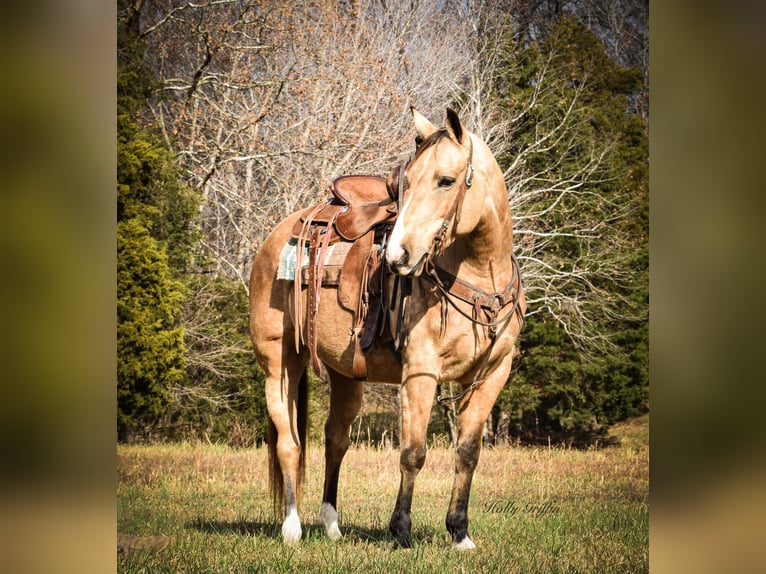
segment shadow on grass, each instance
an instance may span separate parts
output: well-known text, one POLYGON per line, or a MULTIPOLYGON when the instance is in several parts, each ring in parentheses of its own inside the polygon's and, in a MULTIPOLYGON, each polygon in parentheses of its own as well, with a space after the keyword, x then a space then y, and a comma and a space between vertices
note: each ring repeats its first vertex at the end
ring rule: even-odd
MULTIPOLYGON (((276 539, 281 538, 281 525, 274 522, 250 521, 246 520, 232 521, 210 520, 201 517, 189 522, 186 526, 204 533, 221 535, 232 534, 243 536, 259 536, 276 539)), ((345 540, 349 542, 358 542, 372 544, 393 544, 393 539, 386 528, 370 528, 349 524, 341 527, 345 540)), ((413 528, 412 538, 415 544, 427 544, 439 538, 439 530, 426 526, 413 528)), ((324 527, 318 524, 303 524, 303 540, 318 540, 326 538, 324 527)))
POLYGON ((245 536, 260 536, 277 538, 280 534, 280 529, 279 525, 273 522, 250 521, 246 520, 230 521, 213 520, 200 517, 188 523, 185 527, 209 534, 221 534, 219 535, 233 534, 245 536))

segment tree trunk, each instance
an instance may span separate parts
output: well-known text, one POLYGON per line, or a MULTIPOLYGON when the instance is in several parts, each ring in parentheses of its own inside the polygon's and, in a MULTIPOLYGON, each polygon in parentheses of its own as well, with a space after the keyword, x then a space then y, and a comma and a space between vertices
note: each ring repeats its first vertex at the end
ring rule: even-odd
POLYGON ((510 443, 510 415, 505 411, 501 410, 499 414, 495 438, 496 444, 506 444, 510 443))

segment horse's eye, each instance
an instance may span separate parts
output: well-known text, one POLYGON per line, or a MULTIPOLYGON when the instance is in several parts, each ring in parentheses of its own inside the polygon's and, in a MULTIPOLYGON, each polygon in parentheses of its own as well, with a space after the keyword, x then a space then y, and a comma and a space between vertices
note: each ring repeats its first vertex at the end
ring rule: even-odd
POLYGON ((422 136, 418 135, 415 138, 415 140, 416 148, 421 147, 419 146, 423 143, 424 139, 422 136))
POLYGON ((454 184, 455 180, 456 179, 451 177, 445 176, 441 176, 438 181, 438 186, 444 188, 449 187, 454 184))

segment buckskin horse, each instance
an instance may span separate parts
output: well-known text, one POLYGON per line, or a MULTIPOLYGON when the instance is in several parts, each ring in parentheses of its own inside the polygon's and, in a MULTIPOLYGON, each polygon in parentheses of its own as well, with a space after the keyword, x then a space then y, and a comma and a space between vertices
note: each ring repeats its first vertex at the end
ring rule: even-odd
POLYGON ((336 510, 340 465, 350 443, 349 430, 362 404, 364 381, 401 385, 400 487, 388 528, 398 546, 411 547, 411 505, 415 480, 425 461, 427 424, 436 394, 442 382, 459 382, 460 392, 436 400, 459 402, 453 486, 445 524, 457 549, 476 548, 468 533, 468 507, 472 478, 480 456, 484 424, 509 374, 526 307, 519 269, 512 248, 512 221, 502 172, 488 146, 477 136, 467 131, 454 111, 448 108, 445 127, 439 129, 412 107, 417 149, 406 165, 397 167, 387 179, 338 182, 335 199, 290 215, 275 227, 255 256, 250 281, 250 326, 256 357, 265 374, 265 389, 269 419, 269 475, 274 508, 285 511, 281 531, 284 544, 297 544, 303 534, 297 508, 305 463, 307 415, 307 367, 325 370, 330 387, 330 406, 325 428, 325 476, 319 519, 330 539, 342 538, 336 510), (349 245, 347 261, 358 243, 348 242, 357 232, 368 238, 361 262, 344 265, 339 282, 325 276, 333 263, 325 260, 328 244, 349 245), (359 226, 373 206, 372 233, 365 227, 338 237, 339 222, 347 215, 346 225, 359 226), (294 277, 279 278, 286 251, 291 244, 296 261, 290 260, 294 277), (359 300, 350 306, 344 288, 359 300), (370 320, 373 301, 379 301, 374 320, 370 320), (369 190, 373 201, 358 200, 369 190), (369 289, 373 274, 379 290, 369 289), (360 337, 366 340, 360 353, 360 337))

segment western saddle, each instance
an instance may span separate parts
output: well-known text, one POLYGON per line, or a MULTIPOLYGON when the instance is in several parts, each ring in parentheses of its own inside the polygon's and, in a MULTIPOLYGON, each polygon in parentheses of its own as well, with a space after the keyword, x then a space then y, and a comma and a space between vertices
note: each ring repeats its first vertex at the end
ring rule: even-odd
POLYGON ((388 178, 364 175, 349 175, 338 177, 331 184, 331 199, 304 210, 292 230, 292 237, 297 243, 294 289, 295 316, 297 325, 295 337, 296 350, 303 342, 308 346, 314 371, 319 374, 321 368, 317 357, 316 324, 322 286, 336 286, 339 304, 353 313, 353 324, 350 334, 354 342, 353 377, 362 381, 367 378, 366 353, 372 346, 377 336, 385 333, 386 317, 385 308, 387 268, 382 262, 386 236, 390 233, 398 214, 398 197, 401 193, 397 167, 388 178), (342 261, 328 263, 327 256, 330 246, 341 243, 346 254, 342 261), (303 288, 307 289, 306 302, 307 309, 303 311, 301 293, 303 288), (303 340, 304 326, 307 340, 303 340), (303 259, 308 256, 308 265, 303 259))

